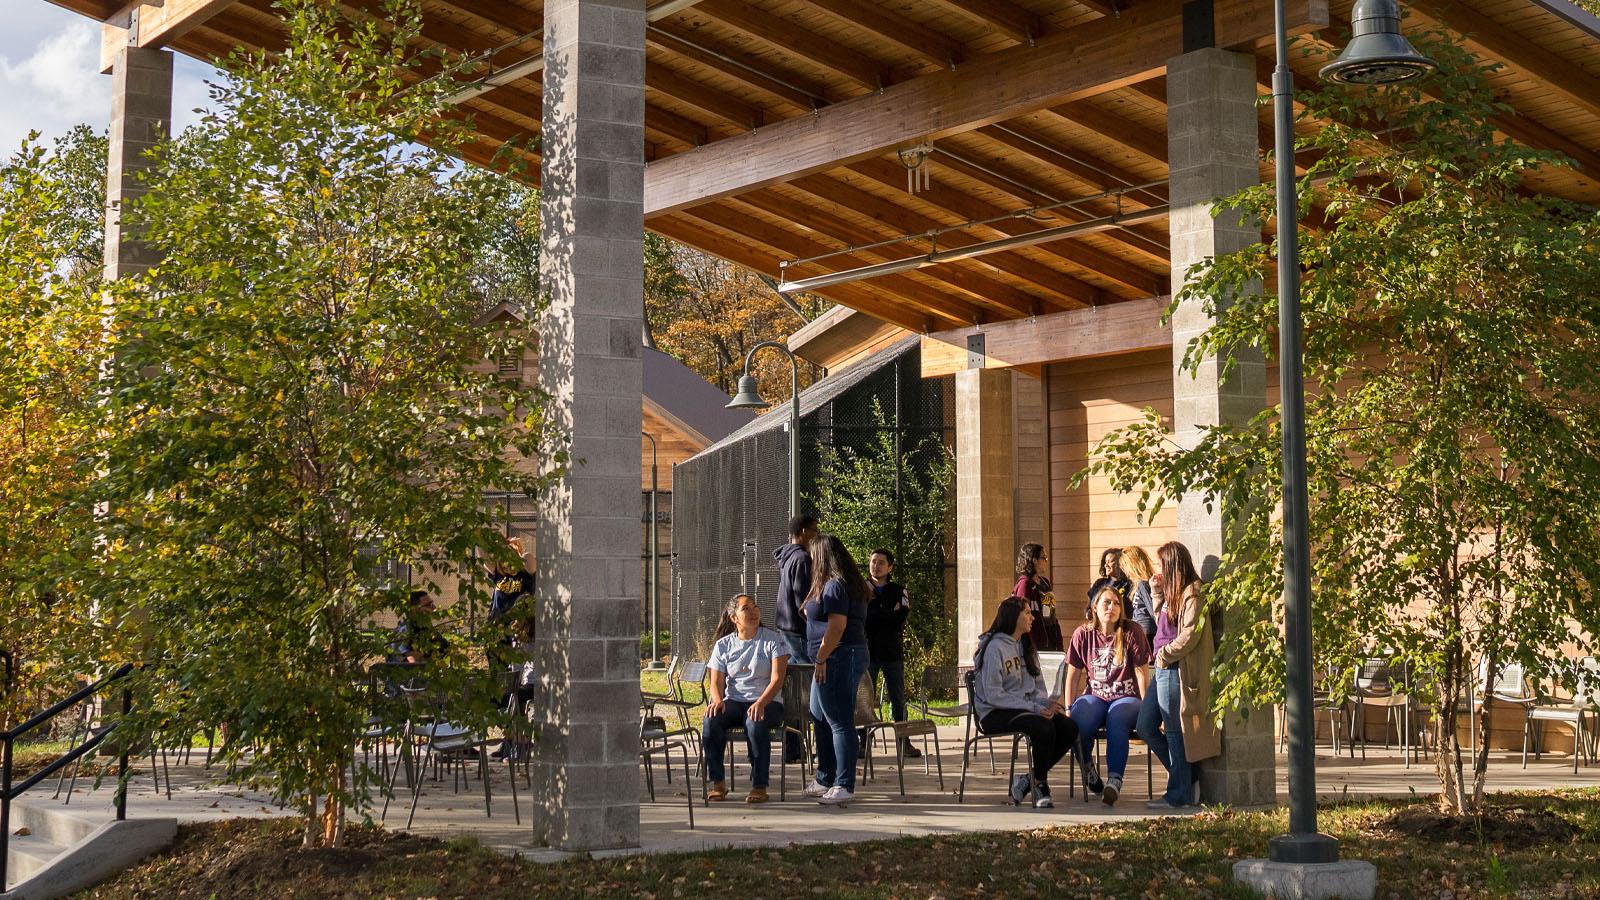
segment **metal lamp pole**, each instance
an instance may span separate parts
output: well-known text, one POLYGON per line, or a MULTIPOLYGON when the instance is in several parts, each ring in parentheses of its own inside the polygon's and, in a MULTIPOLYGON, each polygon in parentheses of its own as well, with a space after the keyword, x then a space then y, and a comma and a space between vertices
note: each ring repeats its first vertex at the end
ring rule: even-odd
MULTIPOLYGON (((1315 726, 1312 692, 1313 646, 1311 632, 1311 605, 1301 303, 1297 231, 1298 213, 1294 151, 1293 75, 1288 65, 1285 0, 1275 0, 1276 64, 1273 79, 1277 215, 1283 513, 1284 533, 1286 698, 1288 746, 1289 833, 1270 839, 1270 857, 1273 862, 1308 864, 1337 862, 1338 841, 1317 831, 1314 742, 1315 726)), ((1352 41, 1338 60, 1321 69, 1320 77, 1342 83, 1383 84, 1412 78, 1436 67, 1413 48, 1399 33, 1399 12, 1395 0, 1358 0, 1352 12, 1352 41)))
POLYGON ((799 378, 797 357, 784 343, 776 341, 763 341, 751 348, 747 355, 736 395, 726 406, 732 409, 764 409, 771 405, 760 396, 756 380, 750 373, 751 364, 756 353, 766 348, 774 348, 781 351, 790 360, 792 380, 791 414, 789 426, 789 516, 792 520, 799 512, 798 462, 799 448, 798 432, 800 417, 799 378))
POLYGON ((649 441, 651 452, 651 480, 649 510, 649 537, 650 547, 649 574, 650 582, 648 594, 650 607, 648 619, 650 631, 651 656, 647 669, 664 669, 659 652, 659 551, 657 507, 658 487, 657 441, 650 433, 641 431, 642 436, 649 441))

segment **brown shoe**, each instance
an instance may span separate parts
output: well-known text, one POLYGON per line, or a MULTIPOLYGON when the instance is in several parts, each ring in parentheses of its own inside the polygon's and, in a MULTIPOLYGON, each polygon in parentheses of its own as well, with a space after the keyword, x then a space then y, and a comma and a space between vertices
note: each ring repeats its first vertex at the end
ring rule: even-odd
POLYGON ((726 800, 728 793, 728 788, 724 782, 714 782, 710 787, 708 791, 708 800, 719 802, 726 800))
POLYGON ((753 787, 744 800, 748 804, 758 804, 768 802, 769 798, 767 788, 763 787, 753 787))

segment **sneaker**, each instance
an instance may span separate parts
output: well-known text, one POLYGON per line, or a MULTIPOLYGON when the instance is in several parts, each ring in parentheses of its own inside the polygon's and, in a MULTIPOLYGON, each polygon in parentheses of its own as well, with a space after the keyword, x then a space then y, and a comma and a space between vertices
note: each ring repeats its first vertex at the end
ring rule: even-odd
POLYGON ((1122 783, 1122 777, 1114 775, 1105 782, 1102 797, 1102 802, 1108 806, 1114 805, 1120 794, 1122 783))
POLYGON ((1049 787, 1043 783, 1036 786, 1036 798, 1033 805, 1037 809, 1048 809, 1054 806, 1049 787))
POLYGON ((768 802, 769 798, 767 787, 753 787, 744 799, 747 804, 760 804, 768 802))
POLYGON ((1098 766, 1092 759, 1083 763, 1083 768, 1086 787, 1087 792, 1092 795, 1101 794, 1104 788, 1104 783, 1098 770, 1098 766))
POLYGON ((1026 775, 1015 775, 1010 788, 1010 796, 1014 804, 1020 805, 1026 800, 1032 791, 1032 785, 1030 777, 1026 775))
POLYGON ((843 805, 853 800, 853 793, 841 786, 836 785, 825 792, 819 799, 819 804, 833 806, 843 805))
POLYGON ((803 796, 810 798, 821 798, 831 789, 814 780, 805 787, 802 792, 803 796))
POLYGON ((728 793, 728 789, 725 783, 720 781, 712 783, 708 790, 708 800, 715 802, 720 802, 726 800, 728 793))

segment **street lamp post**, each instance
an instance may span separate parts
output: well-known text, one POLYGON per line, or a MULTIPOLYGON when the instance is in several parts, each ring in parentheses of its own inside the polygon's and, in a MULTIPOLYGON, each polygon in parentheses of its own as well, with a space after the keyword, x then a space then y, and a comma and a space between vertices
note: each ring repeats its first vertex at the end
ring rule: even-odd
POLYGON ((726 406, 731 409, 764 409, 771 405, 760 396, 756 379, 750 374, 752 361, 756 353, 766 348, 779 349, 791 362, 792 386, 791 413, 789 428, 789 516, 791 520, 799 513, 798 464, 800 407, 798 361, 796 356, 784 343, 776 341, 764 341, 752 347, 747 354, 742 374, 739 379, 736 395, 726 406))
MULTIPOLYGON (((1273 79, 1277 213, 1283 513, 1284 529, 1286 704, 1288 742, 1289 832, 1269 841, 1271 861, 1298 865, 1337 862, 1338 841, 1317 831, 1312 685, 1313 651, 1310 623, 1310 565, 1299 259, 1297 235, 1298 213, 1294 159, 1293 75, 1288 66, 1288 39, 1285 24, 1285 0, 1275 0, 1276 32, 1276 66, 1273 79)), ((1339 58, 1319 71, 1321 78, 1347 84, 1385 84, 1413 78, 1437 67, 1413 48, 1399 32, 1399 11, 1395 0, 1357 0, 1352 13, 1352 41, 1339 58)))

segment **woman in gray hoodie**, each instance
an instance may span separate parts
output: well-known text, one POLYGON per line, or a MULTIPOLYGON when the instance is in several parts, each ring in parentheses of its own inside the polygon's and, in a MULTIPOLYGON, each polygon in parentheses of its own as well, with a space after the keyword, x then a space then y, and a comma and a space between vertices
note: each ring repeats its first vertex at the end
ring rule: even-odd
POLYGON ((974 661, 974 691, 975 711, 984 732, 989 734, 1023 732, 1031 739, 1033 767, 1029 775, 1014 777, 1009 794, 1018 805, 1034 795, 1036 809, 1054 806, 1048 782, 1049 772, 1068 752, 1078 737, 1078 727, 1065 713, 1059 698, 1052 698, 1042 676, 1038 656, 1028 635, 1034 619, 1024 600, 1013 596, 1001 602, 991 626, 980 638, 974 661))

